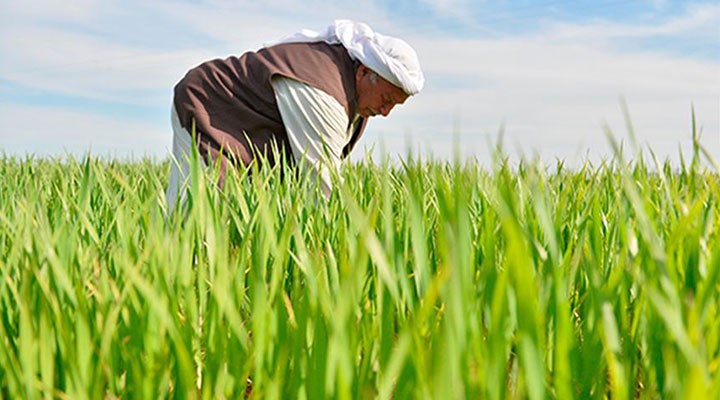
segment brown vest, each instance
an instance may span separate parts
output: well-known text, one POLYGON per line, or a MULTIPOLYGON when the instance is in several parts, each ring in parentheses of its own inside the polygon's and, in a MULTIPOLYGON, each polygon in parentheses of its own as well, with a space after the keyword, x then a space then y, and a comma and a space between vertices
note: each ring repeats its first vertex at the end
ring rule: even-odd
MULTIPOLYGON (((276 163, 271 150, 275 144, 287 161, 293 161, 286 131, 277 106, 271 83, 272 76, 280 75, 305 83, 324 91, 336 99, 345 109, 351 122, 355 114, 356 98, 355 74, 359 64, 351 59, 343 45, 331 45, 322 42, 282 44, 262 49, 256 52, 248 52, 239 57, 231 57, 206 62, 190 70, 175 88, 174 104, 183 127, 191 132, 194 123, 199 150, 208 162, 217 160, 219 152, 232 161, 249 167, 258 152, 263 153, 271 165, 276 163)), ((350 141, 343 150, 343 158, 347 155, 362 134, 367 123, 364 119, 354 132, 350 141)), ((222 170, 226 166, 223 157, 222 170)))

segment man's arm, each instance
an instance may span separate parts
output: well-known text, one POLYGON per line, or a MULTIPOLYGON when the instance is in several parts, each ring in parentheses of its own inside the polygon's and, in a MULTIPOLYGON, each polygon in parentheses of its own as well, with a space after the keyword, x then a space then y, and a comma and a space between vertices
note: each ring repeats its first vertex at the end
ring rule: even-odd
POLYGON ((272 83, 278 107, 287 133, 292 152, 298 164, 302 163, 314 179, 319 178, 324 197, 328 198, 332 190, 331 171, 339 171, 341 160, 342 150, 349 140, 352 130, 348 130, 349 118, 343 106, 334 98, 321 90, 286 77, 274 77, 272 83))

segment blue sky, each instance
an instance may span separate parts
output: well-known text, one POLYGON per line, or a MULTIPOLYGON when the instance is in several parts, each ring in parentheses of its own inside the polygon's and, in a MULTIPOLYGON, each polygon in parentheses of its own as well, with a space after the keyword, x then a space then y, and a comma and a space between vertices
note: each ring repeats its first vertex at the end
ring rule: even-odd
POLYGON ((703 129, 703 145, 720 160, 720 4, 716 1, 674 1, 652 0, 624 1, 482 1, 460 0, 337 1, 313 0, 211 1, 0 0, 0 152, 13 155, 82 155, 89 151, 102 156, 165 157, 172 142, 169 120, 173 86, 189 68, 205 60, 246 52, 303 28, 320 29, 339 17, 364 21, 381 33, 402 37, 417 49, 427 80, 425 89, 385 119, 373 119, 353 158, 362 158, 364 149, 403 155, 408 149, 438 158, 452 158, 455 150, 485 162, 502 128, 506 150, 512 154, 537 155, 550 162, 560 158, 571 162, 606 159, 612 152, 602 128, 607 125, 619 139, 628 140, 621 104, 627 102, 638 141, 664 159, 678 160, 679 148, 689 155, 692 106, 703 129))

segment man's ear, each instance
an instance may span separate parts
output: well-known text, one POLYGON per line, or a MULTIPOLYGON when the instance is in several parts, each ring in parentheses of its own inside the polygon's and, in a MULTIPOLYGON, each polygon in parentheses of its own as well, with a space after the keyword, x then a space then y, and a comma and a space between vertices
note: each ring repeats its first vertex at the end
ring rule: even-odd
POLYGON ((364 65, 360 64, 357 69, 356 71, 355 82, 356 85, 360 85, 360 81, 361 82, 363 77, 367 74, 368 70, 367 69, 364 65))

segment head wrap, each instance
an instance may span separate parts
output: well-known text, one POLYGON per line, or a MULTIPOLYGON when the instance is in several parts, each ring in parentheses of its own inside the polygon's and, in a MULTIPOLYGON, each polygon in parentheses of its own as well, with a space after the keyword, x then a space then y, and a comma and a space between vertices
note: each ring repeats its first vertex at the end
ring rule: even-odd
POLYGON ((345 20, 337 20, 321 32, 304 29, 271 44, 305 42, 325 42, 329 44, 341 44, 345 47, 352 58, 358 61, 394 85, 400 87, 407 95, 415 95, 421 90, 424 84, 424 78, 417 55, 413 48, 403 40, 374 32, 367 24, 345 20))

